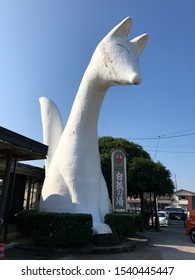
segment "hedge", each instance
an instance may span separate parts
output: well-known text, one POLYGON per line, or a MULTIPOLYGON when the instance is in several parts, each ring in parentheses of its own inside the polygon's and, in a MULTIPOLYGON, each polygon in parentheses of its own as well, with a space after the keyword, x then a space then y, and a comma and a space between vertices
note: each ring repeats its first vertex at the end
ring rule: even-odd
POLYGON ((81 214, 59 213, 44 212, 28 211, 21 211, 16 217, 16 226, 17 230, 27 236, 31 237, 34 241, 36 245, 47 247, 63 248, 64 247, 84 247, 92 242, 92 215, 88 214, 81 214))
POLYGON ((130 214, 133 216, 135 224, 135 231, 140 232, 142 232, 144 229, 144 225, 143 216, 140 214, 130 214))
POLYGON ((135 235, 136 232, 139 231, 143 231, 143 220, 141 215, 139 214, 118 213, 117 213, 113 213, 111 214, 107 214, 105 217, 105 223, 109 225, 114 233, 118 235, 119 239, 122 240, 128 237, 135 235))

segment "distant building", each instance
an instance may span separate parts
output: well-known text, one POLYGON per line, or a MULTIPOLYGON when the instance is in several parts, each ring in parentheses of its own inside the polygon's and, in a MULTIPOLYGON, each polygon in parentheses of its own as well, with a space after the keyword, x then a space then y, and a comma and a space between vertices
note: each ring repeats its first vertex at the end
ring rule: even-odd
MULTIPOLYGON (((185 209, 185 210, 187 209, 188 201, 188 195, 195 195, 195 192, 193 192, 183 189, 181 189, 176 191, 170 196, 158 196, 156 200, 157 208, 159 210, 163 210, 165 206, 181 207, 185 209)), ((136 199, 128 197, 128 209, 131 210, 139 210, 141 209, 141 205, 140 200, 141 199, 137 198, 136 199)), ((146 198, 148 202, 150 199, 149 194, 146 198)))
MULTIPOLYGON (((191 195, 195 195, 195 192, 192 192, 184 189, 180 189, 180 190, 174 192, 174 193, 171 198, 171 202, 169 206, 180 207, 181 207, 187 210, 188 200, 188 196, 191 195)), ((160 201, 160 197, 158 200, 158 204, 160 201)))

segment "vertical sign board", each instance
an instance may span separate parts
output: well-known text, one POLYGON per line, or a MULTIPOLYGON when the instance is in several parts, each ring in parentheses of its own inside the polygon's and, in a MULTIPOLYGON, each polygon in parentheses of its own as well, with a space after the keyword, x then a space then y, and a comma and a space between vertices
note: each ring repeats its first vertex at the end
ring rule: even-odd
POLYGON ((123 152, 122 152, 118 150, 112 153, 112 208, 114 212, 126 212, 127 210, 127 189, 126 170, 126 158, 123 152))

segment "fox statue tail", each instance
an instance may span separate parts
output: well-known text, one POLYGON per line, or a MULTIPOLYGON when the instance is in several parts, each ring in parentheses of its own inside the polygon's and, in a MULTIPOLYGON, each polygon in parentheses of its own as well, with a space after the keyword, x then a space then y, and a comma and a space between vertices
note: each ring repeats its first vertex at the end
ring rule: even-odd
POLYGON ((47 158, 45 161, 45 167, 46 175, 54 154, 60 138, 63 131, 63 126, 61 116, 59 110, 56 105, 53 101, 45 97, 40 97, 39 99, 41 110, 41 115, 43 131, 43 143, 48 146, 48 153, 47 158))

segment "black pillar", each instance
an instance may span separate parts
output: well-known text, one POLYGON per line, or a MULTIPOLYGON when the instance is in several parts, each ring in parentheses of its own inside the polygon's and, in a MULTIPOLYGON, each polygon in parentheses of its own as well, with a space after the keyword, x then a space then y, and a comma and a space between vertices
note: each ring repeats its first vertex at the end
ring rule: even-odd
POLYGON ((9 155, 7 155, 6 166, 4 179, 3 184, 2 194, 0 204, 0 218, 3 219, 5 218, 6 207, 8 199, 10 178, 11 168, 12 161, 12 157, 9 153, 9 155))

